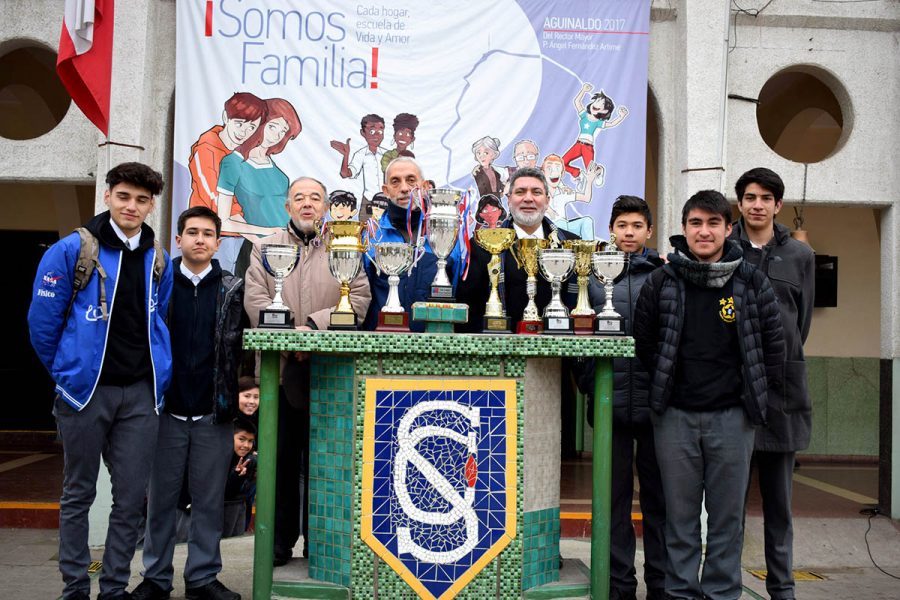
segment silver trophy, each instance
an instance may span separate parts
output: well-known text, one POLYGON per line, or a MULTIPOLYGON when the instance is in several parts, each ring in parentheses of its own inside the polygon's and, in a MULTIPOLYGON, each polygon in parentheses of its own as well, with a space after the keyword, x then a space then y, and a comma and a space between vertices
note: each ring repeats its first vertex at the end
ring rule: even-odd
POLYGON ((294 329, 294 318, 291 310, 283 301, 282 294, 284 279, 293 271, 300 257, 300 249, 298 245, 284 244, 262 244, 261 249, 261 258, 264 269, 274 278, 275 290, 273 302, 259 313, 259 328, 294 329))
POLYGON ((575 254, 572 250, 563 248, 549 248, 540 250, 539 257, 539 264, 542 275, 551 283, 552 294, 550 303, 545 307, 543 315, 544 327, 544 332, 549 334, 572 333, 572 321, 567 308, 561 301, 561 291, 562 283, 572 272, 575 266, 575 254))
POLYGON ((446 302, 453 302, 453 289, 446 272, 447 259, 455 246, 459 229, 460 219, 458 205, 462 195, 459 191, 447 188, 438 188, 430 192, 430 207, 428 217, 428 239, 432 250, 437 259, 437 271, 431 286, 430 299, 446 302))
POLYGON ((591 257, 591 265, 593 273, 604 286, 605 303, 601 311, 597 316, 595 333, 602 335, 625 335, 623 317, 616 312, 613 303, 613 296, 614 280, 624 269, 626 262, 626 254, 618 250, 614 244, 610 241, 603 250, 595 251, 591 257))
POLYGON ((378 268, 388 275, 388 282, 389 290, 386 303, 379 313, 377 331, 409 331, 409 315, 401 304, 398 289, 400 278, 412 265, 414 252, 412 246, 403 242, 384 242, 375 244, 375 262, 378 268))

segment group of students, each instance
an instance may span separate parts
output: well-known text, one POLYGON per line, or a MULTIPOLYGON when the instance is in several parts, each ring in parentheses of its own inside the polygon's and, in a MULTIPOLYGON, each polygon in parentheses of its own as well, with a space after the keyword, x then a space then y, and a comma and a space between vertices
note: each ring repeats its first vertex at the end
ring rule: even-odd
MULTIPOLYGON (((241 278, 222 270, 214 258, 221 236, 221 220, 207 207, 192 207, 178 217, 176 243, 182 255, 171 262, 144 222, 163 186, 162 177, 146 165, 125 162, 107 173, 106 211, 86 226, 99 245, 90 277, 80 272, 83 236, 73 233, 48 249, 37 272, 29 318, 33 346, 57 384, 54 410, 66 457, 60 513, 60 563, 66 599, 89 599, 87 513, 93 500, 101 456, 110 470, 114 499, 100 579, 100 599, 167 599, 172 591, 176 512, 183 481, 192 504, 188 556, 184 571, 187 599, 239 600, 216 578, 221 569, 220 538, 245 526, 252 488, 253 413, 259 398, 244 400, 245 382, 239 383, 242 329, 258 325, 259 311, 270 304, 276 286, 261 262, 261 243, 293 244, 301 248, 298 264, 281 291, 300 329, 326 329, 341 288, 329 270, 327 252, 318 235, 330 198, 323 184, 310 176, 292 181, 284 204, 290 219, 283 230, 254 244, 249 266, 241 278), (143 581, 130 593, 126 592, 145 496, 148 500, 143 581)), ((670 238, 675 251, 665 261, 645 245, 653 230, 651 213, 642 199, 624 195, 615 202, 609 226, 619 248, 630 256, 625 270, 616 280, 612 300, 635 338, 637 358, 615 360, 611 597, 635 598, 634 535, 630 520, 634 460, 641 485, 648 598, 733 599, 740 597, 740 560, 744 503, 755 439, 765 513, 769 593, 774 600, 792 599, 790 481, 793 453, 808 444, 810 419, 802 352, 812 308, 812 252, 773 220, 782 204, 783 183, 772 171, 757 168, 741 177, 736 188, 741 219, 732 227, 730 205, 718 191, 700 191, 686 202, 682 216, 684 235, 670 238), (699 521, 703 495, 709 514, 709 537, 701 581, 699 521)), ((282 354, 276 472, 275 565, 287 563, 307 521, 299 483, 308 479, 310 369, 306 352, 282 354)), ((427 297, 437 264, 427 239, 418 244, 422 211, 412 200, 425 181, 416 160, 400 156, 387 164, 382 190, 389 203, 374 228, 379 241, 405 241, 422 247, 425 253, 400 283, 400 302, 406 308, 427 297)), ((541 170, 523 166, 509 177, 508 218, 497 226, 513 228, 518 238, 576 239, 548 219, 549 185, 541 170)), ((470 305, 470 319, 456 330, 478 332, 489 289, 486 251, 472 243, 467 276, 458 248, 448 264, 457 299, 470 305)), ((366 256, 363 270, 350 284, 353 309, 370 327, 387 298, 387 279, 366 256)), ((501 261, 505 305, 514 331, 527 299, 525 273, 507 251, 501 261)), ((550 301, 549 283, 539 280, 535 300, 541 309, 550 301)), ((596 280, 589 291, 595 308, 604 304, 603 289, 596 280)), ((563 301, 574 304, 574 283, 570 282, 563 301)))

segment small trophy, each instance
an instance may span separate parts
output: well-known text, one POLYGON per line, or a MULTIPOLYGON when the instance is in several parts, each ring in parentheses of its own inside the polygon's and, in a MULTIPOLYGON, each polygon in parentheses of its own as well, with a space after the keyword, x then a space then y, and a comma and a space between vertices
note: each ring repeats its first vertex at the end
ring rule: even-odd
POLYGON ((413 261, 413 247, 403 242, 385 242, 375 244, 375 261, 379 269, 388 275, 389 292, 386 303, 379 312, 376 330, 381 331, 393 331, 400 332, 409 331, 409 315, 401 305, 398 288, 401 275, 409 269, 413 261))
POLYGON ((283 303, 282 294, 284 280, 294 269, 300 257, 300 248, 296 245, 284 244, 263 244, 260 249, 263 268, 274 278, 275 288, 275 293, 273 301, 269 306, 259 312, 259 328, 294 329, 294 319, 291 309, 283 303))
POLYGON ((430 300, 453 303, 454 298, 452 285, 446 273, 447 259, 455 246, 459 229, 459 215, 458 206, 461 196, 461 192, 448 188, 441 188, 430 191, 430 206, 427 220, 428 230, 428 238, 431 248, 437 259, 437 271, 431 285, 430 300))
POLYGON ((624 252, 619 251, 613 243, 615 239, 613 234, 609 243, 599 242, 600 250, 593 252, 591 259, 591 264, 594 275, 604 284, 605 303, 601 312, 597 315, 595 332, 600 335, 625 335, 625 331, 623 318, 614 310, 613 299, 614 280, 623 270, 627 260, 624 252))
POLYGON ((498 290, 501 261, 499 254, 512 246, 516 238, 515 230, 509 228, 477 229, 475 235, 476 243, 492 255, 488 265, 488 270, 491 287, 490 295, 486 305, 483 327, 483 332, 498 333, 510 333, 510 320, 505 311, 498 290))
POLYGON ((528 302, 524 310, 523 315, 517 326, 517 333, 532 334, 540 334, 543 330, 543 324, 535 300, 537 285, 537 274, 539 270, 539 251, 548 248, 550 244, 549 240, 543 239, 528 238, 526 239, 518 239, 511 249, 512 254, 520 268, 524 270, 527 276, 526 287, 528 302))
POLYGON ((571 250, 563 248, 548 248, 540 251, 539 258, 539 264, 542 275, 551 283, 552 292, 551 301, 545 308, 543 316, 544 332, 548 334, 572 334, 572 320, 566 307, 561 300, 561 288, 563 280, 569 276, 575 265, 575 253, 571 250))
POLYGON ((329 269, 333 277, 340 282, 340 300, 331 314, 329 329, 334 330, 357 330, 359 325, 359 320, 352 307, 350 300, 350 283, 360 272, 362 254, 366 251, 366 247, 361 240, 361 235, 366 224, 358 221, 330 221, 325 224, 324 236, 328 258, 329 269))
POLYGON ((592 269, 592 255, 599 245, 593 240, 564 240, 563 247, 572 250, 575 255, 575 262, 574 271, 577 275, 578 293, 576 306, 570 313, 573 320, 573 330, 576 335, 590 335, 594 332, 595 312, 590 304, 588 292, 589 277, 592 269))

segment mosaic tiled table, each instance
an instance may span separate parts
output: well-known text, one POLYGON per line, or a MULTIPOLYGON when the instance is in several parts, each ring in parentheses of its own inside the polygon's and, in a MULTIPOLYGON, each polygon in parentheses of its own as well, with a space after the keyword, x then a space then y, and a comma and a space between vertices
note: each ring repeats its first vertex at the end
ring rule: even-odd
POLYGON ((608 598, 610 430, 613 356, 633 356, 632 338, 256 330, 245 332, 244 346, 262 351, 259 453, 253 598, 352 598, 427 599, 550 598, 589 594, 589 589, 570 590, 550 584, 559 579, 560 357, 596 357, 593 467, 591 597, 608 598), (272 566, 279 351, 303 351, 311 354, 309 529, 309 575, 313 583, 274 582, 272 566))

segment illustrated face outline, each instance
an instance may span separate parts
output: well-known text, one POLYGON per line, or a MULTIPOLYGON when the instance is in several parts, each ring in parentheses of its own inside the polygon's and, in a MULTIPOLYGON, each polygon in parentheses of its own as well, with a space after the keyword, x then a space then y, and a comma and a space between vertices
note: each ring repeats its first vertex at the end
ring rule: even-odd
POLYGON ((526 141, 517 143, 514 148, 514 159, 518 168, 529 167, 537 167, 538 150, 537 146, 531 142, 526 141))
POLYGON ((398 151, 406 150, 409 145, 415 140, 415 136, 412 130, 408 128, 400 128, 394 131, 394 140, 398 151))
POLYGON ((486 146, 482 145, 475 149, 474 154, 477 162, 484 168, 490 167, 499 154, 486 146))
POLYGON ((372 120, 366 122, 364 127, 360 131, 361 136, 365 139, 370 150, 373 150, 382 143, 384 136, 384 123, 372 120))
POLYGON ((224 124, 224 129, 226 136, 235 148, 240 145, 251 135, 257 130, 261 122, 261 116, 256 119, 251 121, 241 118, 225 119, 224 124))
POLYGON ((263 138, 260 143, 261 148, 269 148, 274 146, 281 142, 289 130, 288 122, 282 117, 277 117, 265 123, 265 129, 263 133, 263 138))

